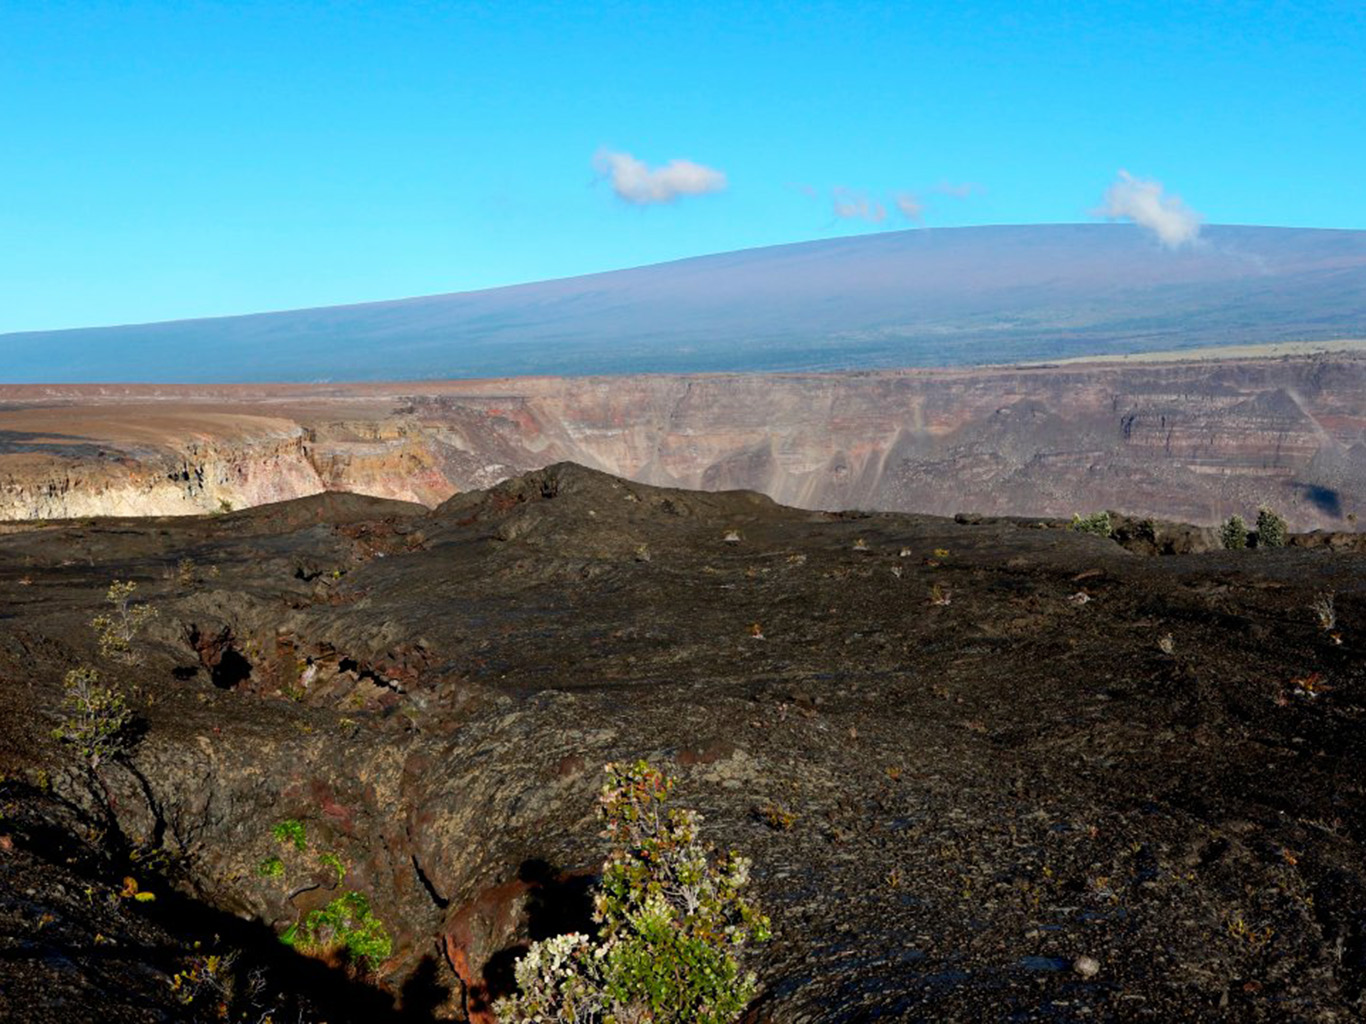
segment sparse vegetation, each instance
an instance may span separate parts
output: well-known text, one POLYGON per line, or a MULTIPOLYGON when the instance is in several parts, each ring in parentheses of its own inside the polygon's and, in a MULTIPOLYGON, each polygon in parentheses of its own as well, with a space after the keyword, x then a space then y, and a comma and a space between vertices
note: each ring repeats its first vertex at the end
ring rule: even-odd
POLYGON ((200 576, 198 567, 192 558, 182 557, 177 564, 175 572, 175 580, 181 587, 190 588, 199 582, 200 576))
POLYGON ((93 769, 98 769, 101 764, 126 752, 131 746, 131 728, 134 717, 121 692, 113 687, 101 685, 98 670, 84 666, 71 670, 65 677, 65 693, 62 722, 53 732, 54 738, 73 746, 93 769))
POLYGON ((1330 632, 1335 629, 1337 622, 1335 603, 1335 594, 1328 592, 1317 596, 1313 602, 1312 607, 1318 622, 1320 629, 1326 632, 1330 632))
POLYGON ((181 970, 174 972, 170 986, 182 1004, 187 1006, 202 1005, 211 1005, 216 1012, 219 1007, 227 1008, 232 1002, 236 985, 235 968, 239 955, 235 951, 228 954, 195 955, 187 958, 181 970))
POLYGON ((1234 514, 1221 527, 1220 536, 1222 547, 1227 550, 1241 550, 1247 548, 1248 530, 1245 522, 1240 515, 1234 514))
POLYGON ((121 661, 127 664, 136 664, 140 659, 134 647, 134 642, 147 623, 158 615, 156 609, 146 604, 132 604, 132 598, 137 588, 136 582, 115 580, 110 586, 105 599, 113 608, 112 613, 96 616, 91 623, 97 634, 99 649, 102 656, 121 661))
POLYGON ((665 809, 674 781, 642 761, 628 766, 609 764, 600 806, 612 844, 595 899, 596 939, 576 932, 536 942, 515 966, 519 994, 496 1003, 495 1010, 502 1024, 530 1024, 542 1022, 654 1022, 658 1024, 728 1024, 736 1019, 754 994, 756 978, 742 972, 735 956, 749 943, 768 939, 769 921, 742 895, 749 876, 749 861, 732 853, 716 859, 697 837, 701 816, 691 810, 665 809))
POLYGON ((290 927, 281 937, 281 941, 309 954, 340 953, 355 966, 373 970, 392 954, 392 940, 383 922, 373 914, 366 896, 359 891, 347 890, 324 907, 313 910, 299 923, 290 927))
MULTIPOLYGON (((318 956, 340 956, 359 970, 374 970, 392 954, 392 939, 383 921, 373 913, 367 895, 355 889, 342 889, 326 906, 312 910, 280 935, 280 941, 306 954, 318 956)), ((293 853, 309 854, 306 826, 299 820, 290 817, 271 827, 271 838, 285 847, 286 856, 294 863, 293 853)), ((302 864, 314 887, 319 884, 318 867, 325 867, 333 876, 331 887, 340 886, 347 874, 346 864, 337 853, 315 850, 302 864)), ((282 880, 293 871, 284 858, 271 854, 257 865, 257 875, 264 879, 282 880)))
POLYGON ((306 829, 303 823, 296 819, 286 819, 277 823, 272 829, 272 835, 278 842, 292 844, 297 851, 303 852, 307 847, 306 829))
POLYGON ((1256 541, 1258 547, 1278 548, 1286 546, 1288 533, 1286 521, 1267 505, 1261 505, 1258 510, 1256 521, 1256 541))
POLYGON ((323 864, 332 869, 335 875, 335 880, 338 884, 345 878, 346 872, 345 864, 337 854, 329 852, 324 852, 319 854, 319 861, 323 864))
POLYGON ((779 803, 771 801, 755 808, 753 812, 756 817, 765 824, 776 831, 791 831, 795 826, 798 815, 787 807, 779 803))
POLYGON ((283 876, 284 872, 284 864, 280 857, 273 855, 262 860, 257 867, 257 874, 266 878, 277 878, 283 876))
POLYGON ((1072 530, 1108 538, 1112 535, 1113 528, 1109 511, 1100 511, 1084 517, 1079 514, 1074 514, 1071 526, 1072 530))

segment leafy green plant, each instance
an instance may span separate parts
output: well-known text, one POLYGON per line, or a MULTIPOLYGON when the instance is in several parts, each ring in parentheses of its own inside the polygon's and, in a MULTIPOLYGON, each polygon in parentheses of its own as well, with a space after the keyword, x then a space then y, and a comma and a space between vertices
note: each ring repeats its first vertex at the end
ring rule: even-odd
POLYGON ((346 867, 343 861, 337 854, 329 852, 323 852, 318 855, 319 861, 333 870, 338 884, 345 878, 346 872, 346 867))
POLYGON ((607 764, 608 779, 599 802, 611 846, 593 902, 600 935, 567 934, 534 943, 514 969, 520 992, 495 1004, 495 1013, 503 1024, 600 1021, 604 1024, 649 1021, 659 1024, 727 1024, 736 1020, 755 992, 756 976, 743 973, 736 957, 746 945, 769 938, 769 921, 743 893, 749 881, 750 861, 732 852, 718 856, 697 838, 702 817, 692 810, 666 809, 674 781, 642 761, 629 765, 607 764))
POLYGON ((1112 522, 1108 511, 1100 511, 1085 517, 1075 513, 1070 528, 1075 531, 1093 534, 1108 538, 1112 533, 1112 522))
POLYGON ((156 609, 146 604, 132 604, 132 598, 138 586, 134 581, 123 582, 116 580, 111 583, 105 599, 113 608, 112 613, 96 616, 91 623, 97 634, 99 649, 102 656, 118 660, 128 664, 135 664, 140 660, 133 643, 148 621, 158 616, 156 609))
MULTIPOLYGON (((392 954, 392 940, 382 920, 373 914, 367 897, 359 891, 346 889, 324 907, 313 910, 279 935, 281 942, 309 955, 340 955, 353 965, 363 970, 375 969, 392 954)), ((288 848, 304 855, 308 849, 306 827, 297 819, 285 819, 275 824, 270 831, 274 840, 288 848)), ((335 874, 335 885, 340 885, 347 873, 346 863, 334 851, 315 852, 316 864, 325 865, 335 874)), ((264 878, 281 879, 291 870, 280 856, 271 855, 258 864, 257 874, 264 878)))
POLYGON ((1248 533, 1246 523, 1240 515, 1234 514, 1221 527, 1220 535, 1222 547, 1227 550, 1241 550, 1247 547, 1248 533))
POLYGON ((132 743, 131 730, 134 717, 121 692, 113 687, 100 685, 98 671, 83 665, 68 672, 65 678, 65 693, 62 722, 52 732, 55 738, 76 748, 93 769, 98 769, 102 763, 128 751, 132 743))
POLYGON ((284 843, 291 843, 300 853, 306 849, 307 842, 305 825, 297 819, 287 819, 279 822, 272 828, 272 835, 278 841, 284 843))
POLYGON ((1286 520, 1267 505, 1259 506, 1256 522, 1257 546, 1275 548, 1284 547, 1287 541, 1288 531, 1286 520))
POLYGON ((307 953, 341 952, 355 965, 374 969, 392 954, 392 940, 382 921, 374 915, 364 894, 354 890, 347 890, 324 907, 309 912, 302 922, 292 926, 281 936, 281 941, 307 953))
POLYGON ((283 862, 278 856, 271 856, 262 860, 257 868, 257 874, 266 878, 277 878, 283 876, 285 870, 283 862))

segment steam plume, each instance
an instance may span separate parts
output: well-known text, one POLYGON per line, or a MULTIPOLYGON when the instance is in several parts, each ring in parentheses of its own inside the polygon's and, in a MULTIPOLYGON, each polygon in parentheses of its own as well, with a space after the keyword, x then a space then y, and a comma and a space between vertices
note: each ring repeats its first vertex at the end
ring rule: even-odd
POLYGON ((1125 170, 1120 170, 1116 180, 1107 191, 1104 204, 1095 215, 1116 219, 1127 219, 1153 232, 1165 247, 1174 248, 1193 242, 1198 236, 1203 217, 1184 203, 1178 196, 1166 194, 1160 182, 1135 178, 1125 170))

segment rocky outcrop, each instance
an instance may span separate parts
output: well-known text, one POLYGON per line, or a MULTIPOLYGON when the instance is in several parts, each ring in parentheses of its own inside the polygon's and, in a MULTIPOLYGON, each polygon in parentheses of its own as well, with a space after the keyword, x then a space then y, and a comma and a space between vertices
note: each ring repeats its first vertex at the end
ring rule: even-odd
POLYGON ((116 441, 74 447, 60 444, 44 446, 40 441, 9 444, 10 453, 0 454, 0 519, 28 519, 203 514, 306 496, 325 489, 309 457, 304 430, 296 425, 268 425, 262 430, 216 437, 210 436, 146 445, 124 445, 116 441))

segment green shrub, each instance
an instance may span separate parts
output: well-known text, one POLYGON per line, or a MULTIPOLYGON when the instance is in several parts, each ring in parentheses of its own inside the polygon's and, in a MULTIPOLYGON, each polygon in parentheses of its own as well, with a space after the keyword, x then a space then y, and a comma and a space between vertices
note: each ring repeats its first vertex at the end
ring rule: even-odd
POLYGON ((594 899, 598 938, 573 933, 535 943, 515 967, 519 993, 494 1005, 499 1020, 503 1023, 652 1021, 656 1024, 727 1024, 736 1020, 755 992, 755 975, 742 973, 736 955, 748 944, 769 938, 769 922, 742 893, 749 881, 750 861, 733 853, 718 857, 697 838, 701 816, 691 810, 665 809, 674 782, 642 761, 629 766, 609 764, 600 803, 611 846, 594 899))
POLYGON ((126 752, 131 746, 131 728, 134 716, 120 690, 99 684, 99 673, 91 667, 80 667, 67 672, 64 685, 66 692, 63 704, 63 719, 53 733, 54 738, 73 745, 87 761, 92 769, 97 769, 101 763, 126 752))
POLYGON ((113 608, 112 614, 95 616, 91 624, 97 634, 99 649, 102 656, 121 661, 128 664, 134 664, 140 659, 133 645, 138 635, 149 620, 157 616, 157 610, 146 604, 134 605, 130 601, 138 586, 134 581, 122 582, 114 580, 104 598, 113 608))
POLYGON ((272 835, 278 841, 284 843, 291 843, 300 853, 306 849, 306 830, 304 824, 296 819, 286 819, 276 824, 272 829, 272 835))
POLYGON ((329 852, 323 852, 318 855, 319 862, 331 868, 335 875, 335 880, 339 885, 345 877, 347 869, 343 861, 337 854, 329 852))
POLYGON ((1222 547, 1227 550, 1240 550, 1247 547, 1248 533, 1246 524, 1241 516, 1234 514, 1223 525, 1220 532, 1222 547))
POLYGON ((382 921, 372 913, 367 898, 358 891, 348 890, 324 907, 311 911, 302 922, 291 927, 280 937, 283 942, 307 953, 342 952, 354 965, 375 968, 392 954, 392 941, 382 921))
POLYGON ((1276 548, 1285 546, 1288 533, 1286 521, 1267 505, 1259 506, 1256 522, 1257 546, 1276 548))
POLYGON ((1085 517, 1075 513, 1070 528, 1075 531, 1093 534, 1108 538, 1112 533, 1112 523, 1108 511, 1101 511, 1085 517))
POLYGON ((282 860, 277 856, 270 856, 261 861, 257 868, 257 872, 261 877, 272 878, 277 878, 283 876, 285 868, 282 860))

